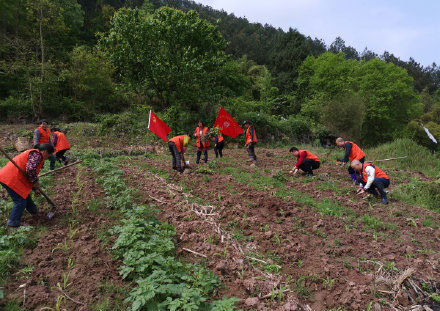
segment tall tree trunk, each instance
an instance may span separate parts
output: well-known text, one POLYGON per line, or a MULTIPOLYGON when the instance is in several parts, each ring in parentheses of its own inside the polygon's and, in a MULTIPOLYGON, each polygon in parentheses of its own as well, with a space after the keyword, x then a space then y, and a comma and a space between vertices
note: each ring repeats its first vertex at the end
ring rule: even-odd
POLYGON ((38 119, 38 113, 37 108, 35 104, 33 93, 33 88, 31 78, 28 74, 29 88, 29 90, 31 102, 31 105, 33 113, 35 119, 38 119))
POLYGON ((40 6, 39 11, 39 27, 40 39, 41 59, 41 83, 39 93, 39 95, 38 116, 36 117, 40 118, 42 113, 43 99, 43 88, 45 73, 45 53, 44 46, 43 29, 42 25, 43 21, 43 10, 42 6, 40 6))

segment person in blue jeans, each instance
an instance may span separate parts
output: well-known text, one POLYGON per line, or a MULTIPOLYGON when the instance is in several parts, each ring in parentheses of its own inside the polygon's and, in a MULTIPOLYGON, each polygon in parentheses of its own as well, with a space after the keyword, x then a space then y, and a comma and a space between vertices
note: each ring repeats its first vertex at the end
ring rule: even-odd
POLYGON ((44 144, 35 149, 30 149, 20 154, 13 159, 16 164, 24 171, 25 171, 27 176, 24 176, 22 172, 14 166, 12 162, 8 162, 0 171, 0 183, 6 190, 14 203, 7 225, 10 227, 19 227, 23 213, 25 209, 32 215, 37 215, 38 211, 37 207, 33 201, 30 193, 33 189, 37 196, 39 193, 40 186, 38 178, 38 174, 45 160, 49 158, 54 153, 54 147, 50 144, 44 144))
POLYGON ((8 227, 19 227, 23 213, 25 209, 32 215, 38 215, 38 209, 32 199, 30 193, 26 199, 23 198, 10 188, 4 184, 0 183, 6 190, 12 200, 14 204, 7 223, 8 227))

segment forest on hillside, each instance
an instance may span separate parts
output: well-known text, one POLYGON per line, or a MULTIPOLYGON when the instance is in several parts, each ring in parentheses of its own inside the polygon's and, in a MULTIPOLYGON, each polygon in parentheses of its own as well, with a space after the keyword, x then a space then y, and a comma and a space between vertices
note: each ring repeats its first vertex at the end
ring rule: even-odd
POLYGON ((330 44, 303 34, 293 28, 286 31, 257 23, 186 0, 32 0, 0 0, 1 24, 0 37, 0 120, 4 122, 22 122, 44 118, 52 120, 101 122, 104 129, 119 128, 118 132, 145 131, 147 110, 152 108, 178 133, 192 130, 199 119, 212 123, 220 106, 224 106, 238 121, 251 120, 259 131, 262 139, 271 142, 310 142, 334 135, 342 135, 367 145, 373 145, 403 137, 409 137, 432 149, 438 148, 427 137, 420 124, 425 125, 438 140, 440 136, 440 67, 435 64, 423 66, 413 59, 405 61, 387 51, 380 55, 365 48, 361 53, 338 37, 330 44))

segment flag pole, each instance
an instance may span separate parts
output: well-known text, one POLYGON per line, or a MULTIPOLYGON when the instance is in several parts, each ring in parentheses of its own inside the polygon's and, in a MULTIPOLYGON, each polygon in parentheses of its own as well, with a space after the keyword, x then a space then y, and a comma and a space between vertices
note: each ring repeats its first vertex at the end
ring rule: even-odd
POLYGON ((151 115, 152 110, 150 110, 149 113, 148 128, 149 129, 150 129, 151 115))

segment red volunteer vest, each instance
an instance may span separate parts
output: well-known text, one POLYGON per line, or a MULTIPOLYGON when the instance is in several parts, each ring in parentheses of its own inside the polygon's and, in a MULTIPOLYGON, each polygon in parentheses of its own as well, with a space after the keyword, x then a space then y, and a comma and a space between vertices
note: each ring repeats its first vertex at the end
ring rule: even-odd
MULTIPOLYGON (((197 147, 199 148, 204 147, 206 148, 210 146, 209 140, 203 143, 201 141, 200 133, 200 129, 198 126, 196 129, 197 147)), ((202 131, 202 134, 205 135, 208 131, 208 127, 204 127, 202 131)))
POLYGON ((170 139, 169 138, 169 142, 173 142, 176 146, 178 151, 181 153, 183 149, 184 143, 184 138, 188 135, 181 135, 179 136, 174 137, 170 139))
MULTIPOLYGON (((350 143, 352 144, 352 148, 349 156, 349 160, 351 161, 355 160, 359 160, 365 157, 365 153, 361 150, 359 146, 354 143, 350 141, 345 141, 345 143, 350 143)), ((344 148, 345 150, 345 146, 344 144, 344 148)))
POLYGON ((248 145, 252 142, 256 143, 257 141, 256 133, 254 128, 253 127, 254 132, 254 136, 252 140, 251 138, 250 129, 252 127, 249 127, 246 131, 246 146, 248 145))
POLYGON ((55 148, 55 153, 64 150, 69 150, 70 148, 70 146, 64 133, 57 131, 53 133, 53 134, 57 136, 57 142, 55 148))
POLYGON ((385 172, 384 172, 379 168, 369 163, 364 163, 362 169, 362 180, 365 182, 367 182, 368 178, 367 174, 365 169, 366 169, 367 166, 373 166, 375 169, 375 178, 382 178, 389 179, 385 172))
MULTIPOLYGON (((224 137, 220 135, 218 137, 218 143, 222 142, 224 139, 224 137)), ((214 137, 212 139, 215 143, 215 137, 214 137)))
POLYGON ((43 128, 39 127, 37 129, 39 130, 40 134, 40 138, 38 143, 41 144, 46 144, 50 142, 50 136, 51 132, 49 128, 48 127, 45 131, 43 128))
POLYGON ((306 150, 299 150, 298 158, 299 158, 301 153, 304 152, 306 152, 306 159, 311 159, 315 161, 320 162, 320 160, 317 156, 310 152, 306 150))
MULTIPOLYGON (((23 198, 26 199, 30 193, 32 189, 32 184, 13 163, 9 161, 0 171, 0 182, 6 185, 14 191, 23 198)), ((42 153, 37 149, 30 149, 20 154, 13 158, 14 162, 21 168, 26 172, 26 166, 30 152, 35 151, 42 153)), ((37 167, 37 173, 39 173, 44 162, 43 159, 37 167)))

